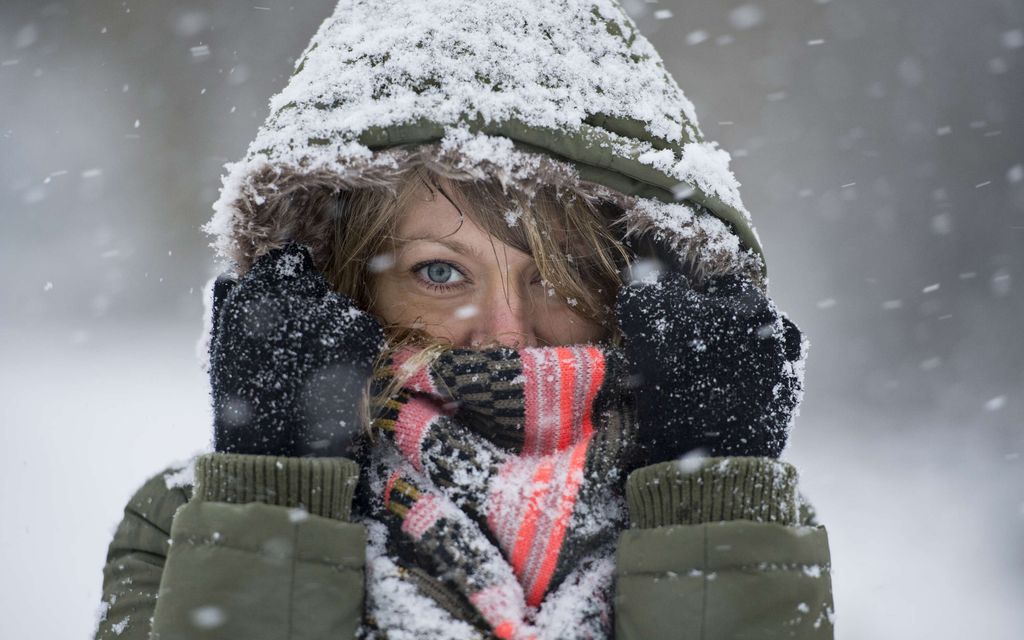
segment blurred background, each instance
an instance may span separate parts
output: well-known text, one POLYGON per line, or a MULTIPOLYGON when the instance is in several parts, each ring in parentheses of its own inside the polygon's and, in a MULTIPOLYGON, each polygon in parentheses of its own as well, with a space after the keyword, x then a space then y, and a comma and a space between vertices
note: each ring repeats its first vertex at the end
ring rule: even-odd
MULTIPOLYGON (((831 534, 838 638, 1024 638, 1024 514, 1024 249, 1024 4, 1019 0, 781 0, 763 1, 629 0, 626 6, 698 109, 703 131, 729 151, 768 255, 772 293, 812 340, 805 405, 785 457, 799 465, 805 490, 831 534)), ((201 326, 203 284, 219 270, 200 226, 210 217, 223 163, 240 158, 311 35, 333 8, 332 0, 231 2, 50 2, 5 0, 0 11, 0 445, 0 638, 86 638, 95 624, 105 548, 128 495, 149 475, 208 446, 210 426, 206 382, 195 355, 201 326)))

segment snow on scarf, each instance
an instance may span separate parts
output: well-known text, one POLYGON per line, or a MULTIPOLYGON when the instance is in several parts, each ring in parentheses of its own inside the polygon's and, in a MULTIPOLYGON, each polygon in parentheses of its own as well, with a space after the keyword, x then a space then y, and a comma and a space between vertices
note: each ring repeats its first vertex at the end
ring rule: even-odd
MULTIPOLYGON (((624 524, 621 489, 625 459, 634 424, 619 351, 589 344, 566 347, 444 351, 427 367, 409 371, 413 351, 402 351, 391 360, 390 371, 405 383, 376 413, 371 484, 378 500, 376 518, 390 527, 388 551, 397 566, 414 568, 435 578, 472 608, 467 620, 501 638, 560 637, 599 637, 609 634, 612 541, 624 524), (581 566, 602 577, 581 575, 581 566)), ((394 621, 396 612, 379 610, 393 599, 373 597, 371 588, 371 616, 394 621)), ((391 381, 386 375, 376 382, 385 385, 391 381)))

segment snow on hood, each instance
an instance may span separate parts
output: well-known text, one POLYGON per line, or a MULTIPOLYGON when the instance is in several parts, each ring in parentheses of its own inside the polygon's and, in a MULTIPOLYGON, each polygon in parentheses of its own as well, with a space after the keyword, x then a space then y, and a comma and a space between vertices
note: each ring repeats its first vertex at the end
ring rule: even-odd
POLYGON ((666 241, 701 272, 740 271, 759 274, 763 268, 759 242, 741 201, 727 153, 702 138, 693 106, 663 66, 661 58, 616 1, 608 0, 341 0, 307 47, 286 87, 270 100, 270 114, 241 161, 228 164, 215 214, 205 229, 216 236, 218 252, 246 268, 253 258, 291 238, 330 251, 325 243, 281 236, 319 233, 317 221, 270 221, 259 218, 260 207, 288 186, 304 180, 346 188, 389 183, 412 161, 430 160, 470 177, 494 176, 506 183, 556 182, 599 197, 611 198, 624 209, 631 233, 649 233, 666 241))

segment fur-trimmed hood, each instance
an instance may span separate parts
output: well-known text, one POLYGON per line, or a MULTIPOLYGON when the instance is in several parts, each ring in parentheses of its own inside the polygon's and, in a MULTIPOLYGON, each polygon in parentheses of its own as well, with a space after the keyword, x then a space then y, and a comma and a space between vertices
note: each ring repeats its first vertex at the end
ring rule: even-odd
POLYGON ((342 0, 314 36, 283 91, 271 99, 269 116, 241 161, 229 164, 208 231, 216 236, 217 251, 244 272, 255 258, 291 239, 310 246, 319 267, 331 262, 334 217, 303 212, 302 206, 272 206, 285 197, 296 203, 318 188, 395 187, 411 167, 422 164, 455 179, 493 178, 528 191, 542 183, 569 188, 587 197, 612 201, 624 211, 626 236, 650 235, 677 252, 680 262, 695 276, 740 271, 761 279, 765 269, 760 245, 728 164, 728 154, 702 138, 693 107, 664 67, 660 57, 615 0, 342 0))

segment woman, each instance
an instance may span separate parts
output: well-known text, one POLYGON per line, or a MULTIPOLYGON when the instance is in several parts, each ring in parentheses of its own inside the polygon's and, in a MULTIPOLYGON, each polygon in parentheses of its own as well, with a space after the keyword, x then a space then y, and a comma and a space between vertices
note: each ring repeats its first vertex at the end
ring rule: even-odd
POLYGON ((444 637, 832 637, 828 537, 798 501, 793 467, 777 461, 800 400, 804 346, 798 331, 765 296, 764 259, 722 152, 702 139, 691 106, 621 7, 609 0, 488 2, 344 0, 316 34, 243 161, 231 165, 209 229, 238 273, 215 284, 209 362, 214 408, 214 452, 152 479, 131 500, 108 553, 99 638, 444 637))

